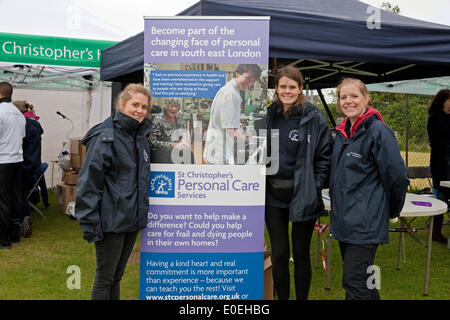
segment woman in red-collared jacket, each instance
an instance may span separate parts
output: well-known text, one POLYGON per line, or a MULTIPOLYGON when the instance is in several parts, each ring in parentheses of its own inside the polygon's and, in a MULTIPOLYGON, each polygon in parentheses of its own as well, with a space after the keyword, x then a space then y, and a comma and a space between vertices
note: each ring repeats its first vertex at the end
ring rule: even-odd
POLYGON ((398 217, 404 204, 408 183, 406 169, 393 131, 385 125, 380 113, 371 106, 370 96, 364 83, 357 79, 346 78, 337 86, 338 106, 346 117, 337 127, 331 162, 330 185, 331 209, 331 225, 330 236, 339 241, 343 263, 343 273, 342 284, 346 292, 346 299, 357 300, 371 300, 380 299, 375 285, 368 283, 368 267, 374 265, 375 253, 379 244, 389 243, 389 218, 398 217))

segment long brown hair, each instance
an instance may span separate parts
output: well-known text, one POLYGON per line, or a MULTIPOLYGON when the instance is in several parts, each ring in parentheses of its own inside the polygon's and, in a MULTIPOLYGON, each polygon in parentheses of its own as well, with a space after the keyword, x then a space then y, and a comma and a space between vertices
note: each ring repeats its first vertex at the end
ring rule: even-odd
MULTIPOLYGON (((302 90, 303 90, 304 79, 302 74, 300 70, 294 67, 289 65, 290 66, 285 66, 279 69, 276 73, 274 77, 274 87, 278 87, 279 80, 284 76, 296 82, 297 82, 298 85, 301 91, 294 105, 301 105, 305 102, 306 98, 303 94, 302 90)), ((277 93, 275 96, 274 102, 281 104, 281 102, 279 99, 277 93)))
POLYGON ((443 109, 444 102, 450 99, 450 89, 442 89, 436 94, 427 110, 428 114, 439 111, 443 109))

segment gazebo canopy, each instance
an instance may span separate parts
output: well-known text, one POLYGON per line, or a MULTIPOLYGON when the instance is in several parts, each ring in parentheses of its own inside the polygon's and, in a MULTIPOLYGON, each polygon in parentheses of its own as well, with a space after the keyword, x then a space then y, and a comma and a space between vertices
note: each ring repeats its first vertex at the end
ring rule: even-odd
MULTIPOLYGON (((450 76, 450 27, 409 18, 384 11, 355 0, 280 0, 275 2, 268 0, 202 0, 179 14, 179 16, 270 16, 270 69, 274 71, 279 65, 293 64, 301 70, 310 89, 334 87, 341 77, 348 76, 357 77, 367 83, 372 83, 444 76, 450 76)), ((143 81, 143 60, 144 36, 143 32, 102 51, 101 80, 132 82, 143 81)))

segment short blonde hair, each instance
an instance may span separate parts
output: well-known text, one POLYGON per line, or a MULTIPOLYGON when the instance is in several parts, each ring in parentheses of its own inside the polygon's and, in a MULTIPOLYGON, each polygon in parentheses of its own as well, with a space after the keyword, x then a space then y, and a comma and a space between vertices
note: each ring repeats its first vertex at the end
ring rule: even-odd
POLYGON ((120 105, 122 102, 125 103, 129 100, 130 100, 133 94, 138 93, 142 94, 148 98, 148 110, 152 109, 151 108, 151 94, 149 90, 141 84, 136 84, 132 83, 134 84, 128 84, 121 92, 117 97, 115 107, 116 111, 120 111, 120 105))
POLYGON ((30 104, 25 100, 18 100, 13 102, 13 104, 18 108, 20 112, 24 113, 29 111, 33 111, 34 108, 32 104, 30 104))
POLYGON ((343 78, 338 84, 336 89, 337 93, 337 97, 336 110, 338 113, 342 113, 342 111, 340 107, 340 88, 345 85, 350 84, 354 84, 358 86, 363 96, 368 97, 368 106, 373 106, 371 100, 370 95, 366 86, 361 80, 354 78, 343 78))

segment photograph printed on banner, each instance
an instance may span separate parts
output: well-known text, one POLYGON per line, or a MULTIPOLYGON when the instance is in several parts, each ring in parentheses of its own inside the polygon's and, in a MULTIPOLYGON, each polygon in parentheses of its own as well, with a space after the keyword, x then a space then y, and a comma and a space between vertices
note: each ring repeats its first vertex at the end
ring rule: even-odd
POLYGON ((265 146, 266 110, 268 105, 267 88, 268 66, 256 64, 168 63, 148 64, 144 68, 145 79, 144 83, 152 92, 152 108, 150 114, 154 126, 150 138, 152 163, 199 164, 262 164, 265 146))

